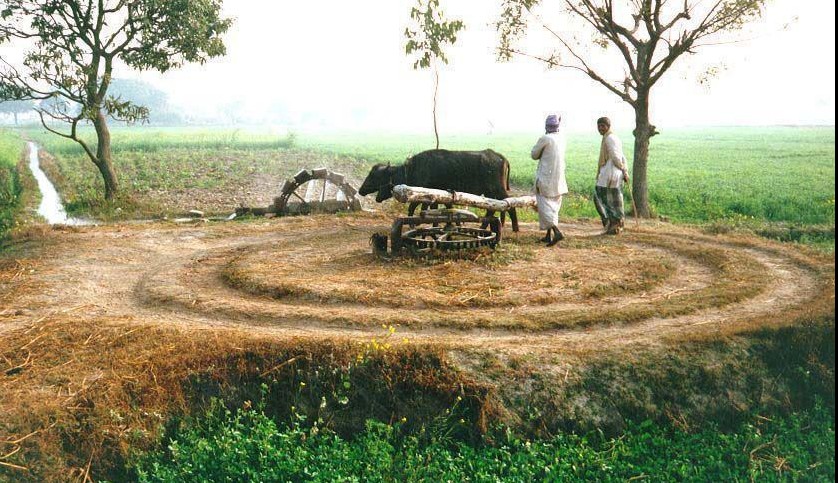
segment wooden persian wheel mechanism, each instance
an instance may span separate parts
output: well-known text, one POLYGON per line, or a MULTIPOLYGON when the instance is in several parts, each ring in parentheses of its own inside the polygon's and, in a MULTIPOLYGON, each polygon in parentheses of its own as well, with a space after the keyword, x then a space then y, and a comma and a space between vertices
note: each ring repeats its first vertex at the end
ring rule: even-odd
POLYGON ((390 235, 391 241, 391 250, 394 254, 404 249, 417 253, 425 253, 437 250, 459 250, 474 249, 484 247, 493 248, 501 241, 501 229, 500 220, 496 217, 481 217, 469 211, 460 209, 439 209, 435 210, 422 210, 418 216, 398 218, 393 223, 390 235), (467 223, 480 224, 473 226, 466 226, 467 223))

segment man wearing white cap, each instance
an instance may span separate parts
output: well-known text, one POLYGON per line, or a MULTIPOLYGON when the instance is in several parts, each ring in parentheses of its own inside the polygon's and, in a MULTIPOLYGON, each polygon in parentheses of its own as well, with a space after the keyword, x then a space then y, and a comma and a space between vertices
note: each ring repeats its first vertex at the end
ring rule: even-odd
POLYGON ((566 141, 564 136, 559 129, 561 119, 558 115, 551 114, 546 118, 545 125, 546 134, 540 137, 531 152, 532 159, 539 160, 535 180, 535 189, 540 229, 546 230, 546 235, 542 240, 549 246, 554 246, 564 238, 558 227, 558 217, 562 201, 562 196, 568 192, 565 174, 565 159, 566 141))

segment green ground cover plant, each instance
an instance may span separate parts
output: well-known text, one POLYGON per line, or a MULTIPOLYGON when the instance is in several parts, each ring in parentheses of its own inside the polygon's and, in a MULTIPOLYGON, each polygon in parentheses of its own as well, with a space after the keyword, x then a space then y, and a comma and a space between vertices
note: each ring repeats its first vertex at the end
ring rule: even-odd
MULTIPOLYGON (((288 425, 278 424, 257 407, 231 411, 216 403, 200 418, 183 422, 161 450, 139 456, 134 466, 141 482, 225 481, 475 481, 479 482, 586 481, 627 481, 646 478, 656 481, 826 481, 834 478, 834 412, 818 403, 811 409, 774 418, 755 416, 732 432, 721 432, 711 424, 692 434, 648 421, 630 424, 621 437, 609 438, 595 432, 586 435, 560 434, 545 440, 526 441, 500 431, 491 444, 476 446, 453 440, 443 426, 408 433, 401 425, 368 421, 365 431, 348 439, 299 418, 288 425)), ((448 418, 447 423, 455 426, 459 421, 448 418)))
POLYGON ((9 130, 0 130, 0 240, 4 237, 14 223, 14 214, 17 208, 21 189, 17 166, 23 151, 23 142, 19 135, 9 130))

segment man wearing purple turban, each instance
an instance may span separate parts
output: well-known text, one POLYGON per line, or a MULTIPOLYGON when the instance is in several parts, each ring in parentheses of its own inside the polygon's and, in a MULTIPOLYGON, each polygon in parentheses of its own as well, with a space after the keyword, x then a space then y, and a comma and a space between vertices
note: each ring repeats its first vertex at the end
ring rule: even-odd
POLYGON ((561 118, 562 117, 552 114, 546 118, 545 125, 546 134, 540 137, 531 152, 532 159, 539 161, 536 174, 534 187, 536 196, 540 229, 546 230, 546 235, 542 240, 549 246, 554 246, 564 238, 558 227, 558 217, 562 201, 562 196, 568 192, 565 174, 565 159, 566 141, 564 135, 559 129, 561 118))

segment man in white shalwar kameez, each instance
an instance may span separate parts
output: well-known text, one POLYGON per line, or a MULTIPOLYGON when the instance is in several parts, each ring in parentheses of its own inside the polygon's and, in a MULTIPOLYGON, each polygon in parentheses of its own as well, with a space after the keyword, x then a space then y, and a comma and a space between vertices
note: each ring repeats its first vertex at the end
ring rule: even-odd
POLYGON ((623 153, 621 141, 611 130, 611 122, 606 116, 597 120, 597 130, 603 136, 601 144, 595 191, 595 204, 602 221, 606 234, 617 235, 623 230, 624 218, 622 184, 629 181, 627 163, 623 153))
POLYGON ((538 209, 540 229, 546 230, 546 236, 541 240, 552 246, 564 238, 558 227, 558 217, 562 202, 562 196, 568 192, 565 171, 566 166, 565 159, 566 141, 563 133, 559 131, 561 117, 554 115, 549 115, 545 122, 545 135, 539 138, 531 152, 532 159, 539 161, 535 178, 534 186, 538 209))

